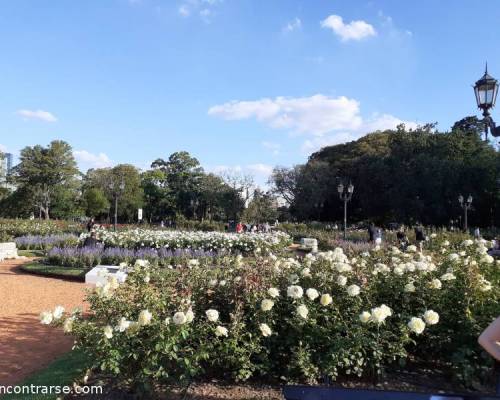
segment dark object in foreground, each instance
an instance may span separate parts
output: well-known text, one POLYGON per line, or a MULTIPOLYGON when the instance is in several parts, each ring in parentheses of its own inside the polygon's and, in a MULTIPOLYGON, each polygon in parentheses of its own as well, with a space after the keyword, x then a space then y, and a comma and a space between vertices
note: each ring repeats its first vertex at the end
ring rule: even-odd
POLYGON ((500 400, 500 396, 479 394, 440 394, 394 391, 357 389, 336 388, 332 387, 294 386, 285 386, 283 390, 283 394, 286 400, 500 400))

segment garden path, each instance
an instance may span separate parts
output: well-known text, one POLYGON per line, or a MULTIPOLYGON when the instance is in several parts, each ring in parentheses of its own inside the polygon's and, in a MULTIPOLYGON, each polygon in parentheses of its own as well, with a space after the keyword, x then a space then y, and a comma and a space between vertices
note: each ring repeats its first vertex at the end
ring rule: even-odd
POLYGON ((72 338, 64 335, 61 329, 57 329, 43 325, 39 321, 40 311, 51 310, 57 305, 62 305, 67 310, 71 310, 75 307, 83 307, 85 294, 84 289, 86 284, 27 274, 18 268, 28 260, 23 260, 7 260, 0 263, 0 385, 11 385, 19 382, 36 371, 45 367, 57 357, 71 349, 73 342, 72 338))

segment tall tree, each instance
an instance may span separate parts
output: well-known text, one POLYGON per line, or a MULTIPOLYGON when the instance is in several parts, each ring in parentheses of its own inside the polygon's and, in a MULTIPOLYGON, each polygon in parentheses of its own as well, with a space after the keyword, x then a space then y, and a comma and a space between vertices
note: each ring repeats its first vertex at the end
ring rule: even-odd
POLYGON ((56 196, 66 192, 64 196, 68 202, 72 202, 77 195, 76 190, 78 186, 77 178, 79 174, 72 151, 71 146, 63 141, 52 141, 46 148, 39 145, 22 149, 20 156, 20 163, 14 168, 13 177, 20 189, 29 188, 26 192, 31 193, 31 200, 45 218, 49 220, 51 206, 56 196))

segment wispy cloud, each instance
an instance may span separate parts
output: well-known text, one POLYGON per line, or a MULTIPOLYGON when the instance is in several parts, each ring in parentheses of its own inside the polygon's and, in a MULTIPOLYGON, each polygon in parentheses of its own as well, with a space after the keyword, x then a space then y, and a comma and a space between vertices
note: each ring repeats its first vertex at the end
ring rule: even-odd
POLYGON ((74 150, 73 153, 75 158, 79 165, 82 170, 87 170, 91 168, 104 168, 112 166, 113 162, 105 153, 101 153, 95 154, 85 150, 74 150))
POLYGON ((264 141, 261 143, 264 148, 272 152, 273 155, 277 155, 280 153, 281 145, 278 143, 271 142, 267 141, 264 141))
POLYGON ((47 111, 39 110, 33 110, 21 109, 16 112, 16 114, 26 119, 31 119, 40 120, 46 122, 56 122, 57 118, 51 113, 47 111))
POLYGON ((294 19, 288 22, 287 23, 282 29, 284 33, 287 33, 292 32, 296 30, 300 30, 302 27, 302 23, 300 19, 301 18, 295 17, 294 19))
POLYGON ((337 15, 329 15, 325 20, 321 21, 321 27, 332 30, 335 34, 339 36, 342 41, 357 40, 358 41, 371 36, 376 36, 377 33, 374 27, 370 24, 362 20, 358 20, 352 21, 348 23, 344 23, 343 18, 337 15))
POLYGON ((193 15, 197 15, 206 23, 210 23, 212 19, 216 13, 215 8, 224 0, 183 0, 180 4, 178 8, 178 13, 183 17, 187 18, 193 15))

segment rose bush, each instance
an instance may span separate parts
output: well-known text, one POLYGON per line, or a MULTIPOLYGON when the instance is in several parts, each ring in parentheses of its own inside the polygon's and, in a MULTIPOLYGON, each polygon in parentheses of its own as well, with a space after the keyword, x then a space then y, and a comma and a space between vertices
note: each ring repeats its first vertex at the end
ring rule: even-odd
POLYGON ((172 269, 158 268, 139 261, 131 270, 125 283, 120 284, 113 278, 87 296, 90 307, 88 314, 45 311, 41 316, 43 323, 59 325, 75 337, 75 346, 91 354, 96 370, 115 375, 118 380, 152 388, 157 383, 188 382, 197 377, 215 377, 231 380, 243 380, 253 377, 275 378, 291 382, 315 382, 325 376, 335 379, 342 376, 374 376, 389 367, 403 363, 446 367, 468 385, 482 378, 491 364, 476 345, 479 332, 500 313, 500 276, 498 263, 486 254, 487 244, 481 241, 451 245, 441 240, 436 252, 401 251, 395 248, 373 250, 348 257, 341 249, 307 256, 302 260, 267 255, 252 259, 226 257, 216 266, 190 262, 172 269))

